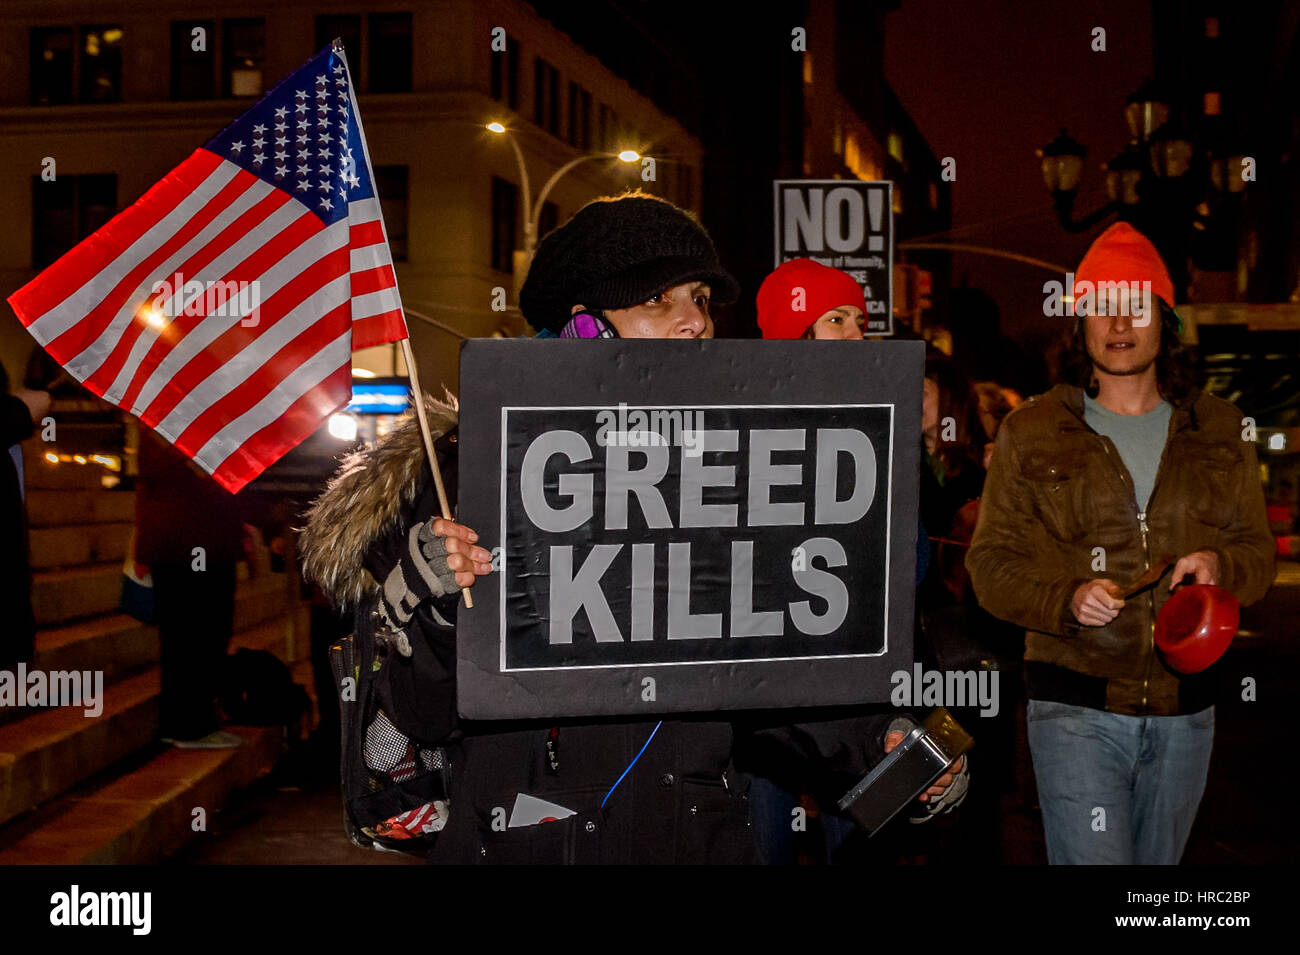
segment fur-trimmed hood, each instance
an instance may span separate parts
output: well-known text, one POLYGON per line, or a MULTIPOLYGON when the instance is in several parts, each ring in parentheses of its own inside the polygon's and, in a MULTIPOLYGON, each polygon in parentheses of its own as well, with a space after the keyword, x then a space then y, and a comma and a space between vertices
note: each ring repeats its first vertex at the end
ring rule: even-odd
MULTIPOLYGON (((430 469, 415 413, 380 440, 345 457, 323 493, 310 505, 300 536, 303 575, 319 586, 327 598, 340 609, 354 606, 376 583, 362 563, 371 546, 393 529, 402 514, 415 499, 430 469)), ((435 440, 457 425, 457 407, 452 395, 444 403, 426 394, 424 400, 431 434, 435 440)))

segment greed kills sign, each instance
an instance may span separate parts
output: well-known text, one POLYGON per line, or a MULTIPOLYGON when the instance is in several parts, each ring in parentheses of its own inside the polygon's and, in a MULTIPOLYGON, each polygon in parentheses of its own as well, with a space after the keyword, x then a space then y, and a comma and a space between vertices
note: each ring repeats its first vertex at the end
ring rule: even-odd
POLYGON ((509 623, 502 646, 506 672, 530 667, 681 663, 877 653, 884 647, 885 578, 872 570, 887 563, 890 407, 845 406, 748 408, 709 406, 696 409, 632 409, 641 426, 608 433, 599 423, 610 409, 505 409, 504 433, 507 449, 503 576, 509 623), (677 429, 683 415, 699 430, 677 429))
POLYGON ((805 257, 847 273, 863 287, 868 334, 893 334, 892 298, 893 254, 892 185, 889 181, 868 182, 849 180, 774 180, 775 265, 805 257))
MULTIPOLYGON (((895 619, 903 603, 910 626, 911 579, 893 572, 896 560, 915 568, 915 451, 899 453, 900 417, 915 417, 920 393, 920 349, 916 348, 915 380, 902 403, 863 385, 814 401, 803 395, 757 403, 728 400, 748 374, 727 382, 718 369, 771 364, 798 378, 799 359, 852 357, 781 343, 556 342, 467 343, 462 353, 461 519, 475 527, 486 546, 500 547, 497 575, 476 588, 475 608, 459 614, 459 696, 462 713, 470 718, 538 717, 855 702, 887 698, 888 677, 882 661, 903 652, 910 661, 910 631, 895 619), (497 383, 523 380, 502 367, 530 349, 547 351, 524 366, 547 369, 548 403, 506 397, 511 387, 476 395, 477 359, 497 383), (613 361, 638 388, 618 387, 626 399, 614 403, 603 365, 613 361), (845 666, 859 674, 855 686, 825 679, 845 666), (882 670, 884 694, 873 690, 863 668, 882 670), (899 486, 912 511, 900 524, 899 486), (494 406, 490 422, 479 402, 494 406)), ((809 379, 826 382, 826 362, 806 362, 809 379)), ((864 358, 873 344, 834 349, 864 358)))

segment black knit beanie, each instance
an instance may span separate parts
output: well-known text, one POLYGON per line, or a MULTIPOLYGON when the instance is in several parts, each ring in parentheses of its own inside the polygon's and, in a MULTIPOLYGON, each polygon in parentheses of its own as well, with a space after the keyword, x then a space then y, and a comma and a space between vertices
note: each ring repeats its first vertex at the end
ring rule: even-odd
POLYGON ((567 223, 549 233, 538 246, 520 294, 520 308, 525 318, 536 328, 558 333, 569 320, 573 305, 605 310, 627 308, 640 304, 671 287, 690 281, 707 281, 712 289, 711 301, 722 305, 736 300, 740 291, 735 279, 721 268, 714 246, 705 230, 682 210, 667 201, 645 194, 630 194, 615 198, 597 200, 580 209, 567 223))

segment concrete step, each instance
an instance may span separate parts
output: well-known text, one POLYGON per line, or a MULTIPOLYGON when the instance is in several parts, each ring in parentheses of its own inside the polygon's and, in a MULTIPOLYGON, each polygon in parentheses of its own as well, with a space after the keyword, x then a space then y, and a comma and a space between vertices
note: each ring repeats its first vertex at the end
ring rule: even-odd
POLYGON ((244 739, 244 745, 234 750, 183 750, 167 747, 137 768, 88 791, 74 793, 43 810, 24 832, 0 835, 0 865, 35 864, 155 864, 190 841, 204 838, 204 831, 194 831, 200 808, 207 825, 235 791, 244 789, 273 766, 282 749, 283 729, 262 727, 226 727, 244 739))
MULTIPOLYGON (((32 601, 37 626, 42 628, 62 625, 75 620, 117 613, 120 607, 122 580, 122 563, 116 562, 87 564, 33 572, 32 601)), ((237 581, 234 632, 248 630, 266 620, 286 614, 292 602, 289 580, 284 573, 237 581)))
POLYGON ((60 625, 73 620, 117 612, 120 605, 122 578, 121 560, 109 563, 88 564, 53 570, 35 571, 32 576, 32 601, 37 627, 48 627, 60 625))
POLYGON ((63 526, 110 522, 134 523, 135 515, 135 491, 103 490, 55 490, 28 487, 26 498, 29 524, 33 527, 63 526))
POLYGON ((231 640, 229 652, 233 654, 239 649, 262 650, 268 651, 287 664, 292 664, 294 657, 293 652, 296 641, 291 618, 285 615, 261 622, 249 629, 236 633, 231 640))
POLYGON ((157 735, 158 717, 159 671, 155 667, 141 674, 104 687, 101 714, 87 717, 83 707, 64 707, 37 711, 25 717, 0 726, 0 824, 40 805, 133 752, 151 744, 157 735))
POLYGON ((32 527, 29 533, 31 559, 31 567, 36 570, 113 561, 121 562, 125 557, 133 525, 129 522, 115 522, 58 526, 32 527))
POLYGON ((237 585, 234 628, 236 634, 249 630, 266 621, 285 615, 296 601, 291 600, 290 581, 284 573, 242 579, 237 585))
POLYGON ((38 632, 36 636, 36 657, 33 666, 43 670, 84 669, 88 668, 102 670, 106 681, 113 682, 119 677, 159 661, 159 637, 156 627, 141 622, 125 614, 117 613, 38 632))
MULTIPOLYGON (((160 647, 157 629, 123 614, 114 614, 64 626, 39 631, 36 635, 36 655, 28 671, 40 670, 44 672, 81 670, 101 671, 106 685, 158 662, 160 647)), ((32 715, 32 711, 25 708, 0 708, 0 724, 32 715)))

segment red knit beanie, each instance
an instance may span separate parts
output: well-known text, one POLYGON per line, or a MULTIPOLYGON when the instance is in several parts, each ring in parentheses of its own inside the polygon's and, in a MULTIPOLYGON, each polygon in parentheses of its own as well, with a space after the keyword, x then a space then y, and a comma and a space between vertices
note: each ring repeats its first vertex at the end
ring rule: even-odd
POLYGON ((1092 244, 1076 270, 1074 279, 1076 290, 1082 282, 1091 283, 1092 295, 1097 296, 1097 282, 1151 282, 1151 291, 1171 307, 1176 303, 1172 279, 1156 248, 1148 238, 1126 222, 1117 222, 1104 231, 1092 244))
POLYGON ((808 258, 799 258, 784 263, 766 277, 759 289, 757 297, 757 320, 764 339, 797 339, 826 312, 841 306, 854 306, 866 313, 866 305, 862 287, 847 274, 837 269, 822 265, 808 258))

